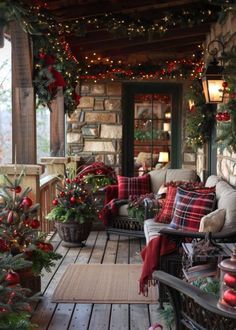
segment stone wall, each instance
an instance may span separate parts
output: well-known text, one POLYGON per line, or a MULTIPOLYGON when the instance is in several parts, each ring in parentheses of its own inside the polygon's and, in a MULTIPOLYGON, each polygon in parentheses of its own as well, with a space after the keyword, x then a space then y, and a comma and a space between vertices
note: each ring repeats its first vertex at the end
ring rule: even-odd
MULTIPOLYGON (((224 44, 226 52, 231 50, 232 48, 236 46, 236 14, 229 14, 225 22, 218 23, 213 26, 210 33, 207 37, 206 42, 206 46, 210 42, 215 39, 221 40, 224 44)), ((230 154, 226 149, 221 155, 218 150, 217 155, 217 174, 223 177, 229 181, 233 183, 234 179, 232 178, 236 176, 236 154, 230 154)), ((203 153, 201 150, 198 154, 198 163, 197 167, 200 169, 202 164, 206 164, 206 158, 207 152, 203 153)))
POLYGON ((121 151, 122 131, 121 117, 122 113, 121 108, 121 102, 122 92, 121 83, 103 82, 97 83, 83 83, 80 88, 80 92, 81 96, 80 103, 77 109, 71 116, 67 118, 67 130, 66 134, 67 140, 67 154, 82 158, 89 162, 96 161, 102 161, 111 166, 119 173, 121 169, 121 159, 120 155, 121 151))

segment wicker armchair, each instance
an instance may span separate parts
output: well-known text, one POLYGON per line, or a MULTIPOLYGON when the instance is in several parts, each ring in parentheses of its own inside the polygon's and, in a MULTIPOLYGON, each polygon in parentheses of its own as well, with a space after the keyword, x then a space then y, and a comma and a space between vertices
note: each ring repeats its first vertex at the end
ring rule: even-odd
POLYGON ((162 284, 169 293, 169 300, 174 310, 175 324, 174 330, 182 330, 186 329, 197 330, 207 330, 211 329, 218 330, 236 330, 236 314, 230 313, 220 310, 217 306, 218 301, 217 297, 209 293, 204 292, 198 288, 171 275, 162 271, 156 271, 154 274, 154 278, 162 284))

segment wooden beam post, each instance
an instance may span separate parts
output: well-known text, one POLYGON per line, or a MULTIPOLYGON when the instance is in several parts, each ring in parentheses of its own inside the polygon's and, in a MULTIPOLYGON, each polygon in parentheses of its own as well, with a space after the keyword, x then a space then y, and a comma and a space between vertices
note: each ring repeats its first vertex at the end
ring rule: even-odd
POLYGON ((19 164, 36 164, 37 160, 36 153, 36 120, 35 97, 32 82, 33 59, 31 43, 28 34, 23 31, 21 26, 15 21, 10 24, 12 47, 12 126, 12 138, 13 162, 19 164))
MULTIPOLYGON (((18 165, 10 164, 6 164, 8 165, 1 165, 0 168, 0 172, 1 176, 3 174, 7 175, 10 180, 14 180, 15 175, 16 176, 18 177, 23 171, 24 175, 22 181, 21 186, 23 190, 29 187, 32 189, 29 195, 29 196, 33 201, 35 203, 39 203, 40 201, 40 176, 42 173, 42 166, 38 165, 33 165, 25 164, 27 165, 22 164, 18 165)), ((0 186, 4 184, 4 183, 1 178, 0 182, 0 186)))
POLYGON ((50 107, 51 112, 50 119, 50 156, 55 157, 64 157, 65 155, 65 122, 64 103, 63 88, 58 86, 58 90, 57 94, 56 99, 51 102, 50 107))

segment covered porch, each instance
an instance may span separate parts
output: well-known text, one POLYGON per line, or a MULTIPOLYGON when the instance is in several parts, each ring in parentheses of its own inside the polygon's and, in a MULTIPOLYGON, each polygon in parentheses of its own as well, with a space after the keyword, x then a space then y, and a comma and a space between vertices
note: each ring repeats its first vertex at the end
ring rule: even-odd
MULTIPOLYGON (((32 1, 26 0, 19 4, 13 2, 9 12, 8 1, 4 1, 4 28, 0 33, 2 47, 6 38, 11 41, 12 87, 11 163, 0 162, 0 173, 13 180, 24 171, 21 189, 31 187, 30 198, 40 205, 36 221, 38 232, 47 233, 47 240, 62 257, 56 261, 50 272, 41 277, 41 299, 33 305, 31 327, 41 330, 48 329, 146 330, 155 323, 160 323, 164 330, 171 329, 165 324, 158 300, 153 304, 101 304, 53 303, 50 298, 69 264, 142 264, 141 252, 146 245, 145 239, 111 233, 109 241, 103 223, 97 217, 83 247, 64 247, 53 222, 47 221, 47 216, 58 202, 54 197, 58 195, 57 184, 65 184, 69 171, 75 172, 83 165, 101 163, 113 170, 116 176, 121 175, 127 178, 141 178, 152 170, 169 169, 192 170, 203 184, 212 173, 236 187, 236 125, 235 106, 236 84, 235 80, 236 60, 235 50, 236 12, 234 1, 207 1, 202 5, 196 1, 138 1, 127 1, 126 5, 118 1, 90 1, 70 0, 67 4, 62 1, 32 1), (211 60, 211 48, 217 43, 216 60, 224 59, 224 74, 219 87, 214 87, 218 98, 209 103, 203 93, 202 83, 203 72, 211 60), (37 131, 36 109, 39 102, 48 113, 49 139, 48 156, 42 157, 37 153, 37 131)), ((2 143, 0 160, 9 152, 2 143)), ((72 204, 81 201, 77 195, 73 196, 72 204)), ((99 207, 103 207, 104 191, 99 207)), ((10 190, 16 192, 17 184, 10 190)))

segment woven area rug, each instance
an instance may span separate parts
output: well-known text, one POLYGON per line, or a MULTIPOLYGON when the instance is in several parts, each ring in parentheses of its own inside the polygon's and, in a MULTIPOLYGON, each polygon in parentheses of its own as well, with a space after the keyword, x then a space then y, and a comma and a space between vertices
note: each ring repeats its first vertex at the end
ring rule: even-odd
POLYGON ((57 286, 53 294, 52 299, 53 302, 74 303, 124 303, 126 304, 133 303, 137 304, 142 303, 146 304, 153 303, 157 303, 157 287, 150 287, 149 293, 148 297, 144 297, 141 293, 139 296, 139 285, 138 281, 141 274, 141 265, 133 264, 71 264, 68 267, 57 286))

